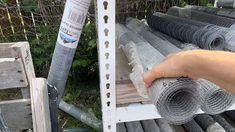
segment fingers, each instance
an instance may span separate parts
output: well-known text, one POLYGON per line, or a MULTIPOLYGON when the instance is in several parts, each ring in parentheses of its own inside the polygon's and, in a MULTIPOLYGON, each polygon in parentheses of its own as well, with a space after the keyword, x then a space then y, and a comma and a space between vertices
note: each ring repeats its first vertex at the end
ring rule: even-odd
POLYGON ((146 87, 150 87, 153 81, 157 79, 162 77, 162 72, 161 74, 162 70, 161 65, 162 64, 155 66, 153 69, 145 73, 143 79, 144 77, 144 80, 146 87))
POLYGON ((144 76, 143 76, 146 87, 150 87, 153 81, 160 78, 169 77, 173 77, 184 76, 184 71, 183 73, 182 68, 177 56, 177 54, 169 54, 161 64, 157 65, 152 69, 144 74, 144 76))

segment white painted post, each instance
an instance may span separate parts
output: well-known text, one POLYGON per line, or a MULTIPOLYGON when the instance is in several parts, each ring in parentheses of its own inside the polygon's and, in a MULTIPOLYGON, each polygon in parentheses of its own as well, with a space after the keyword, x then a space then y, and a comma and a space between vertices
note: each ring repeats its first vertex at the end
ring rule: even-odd
POLYGON ((100 78, 100 82, 101 98, 102 103, 103 125, 103 131, 106 132, 116 132, 116 98, 115 77, 115 14, 115 0, 97 0, 96 3, 97 10, 96 12, 98 32, 98 42, 99 58, 100 78))

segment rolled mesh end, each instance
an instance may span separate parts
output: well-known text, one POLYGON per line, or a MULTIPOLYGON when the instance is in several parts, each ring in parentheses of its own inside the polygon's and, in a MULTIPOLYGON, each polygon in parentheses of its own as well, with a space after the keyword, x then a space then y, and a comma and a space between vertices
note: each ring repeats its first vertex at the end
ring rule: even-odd
POLYGON ((220 37, 218 37, 214 39, 211 44, 212 49, 223 49, 225 47, 224 43, 224 39, 220 37))
MULTIPOLYGON (((155 100, 153 101, 157 108, 161 116, 166 119, 169 123, 174 124, 183 124, 191 120, 200 107, 201 101, 201 97, 198 90, 198 86, 194 81, 190 80, 186 79, 188 80, 178 80, 175 82, 171 84, 169 82, 169 84, 164 90, 163 89, 159 95, 159 98, 155 98, 155 100)), ((159 90, 157 87, 153 87, 151 91, 152 95, 159 90)))
POLYGON ((225 111, 233 104, 234 100, 234 99, 233 95, 232 95, 221 89, 219 89, 215 91, 210 93, 210 94, 206 96, 203 104, 201 108, 205 113, 213 115, 221 113, 225 111))
POLYGON ((196 32, 195 33, 193 36, 193 43, 198 44, 199 47, 205 49, 209 49, 220 50, 224 49, 226 45, 225 41, 225 37, 223 33, 224 31, 225 30, 219 29, 215 26, 212 26, 210 25, 206 27, 201 29, 196 32))
POLYGON ((207 41, 205 42, 209 44, 208 49, 219 50, 220 50, 224 49, 226 45, 225 41, 225 37, 220 34, 216 33, 213 33, 213 34, 209 36, 207 41))

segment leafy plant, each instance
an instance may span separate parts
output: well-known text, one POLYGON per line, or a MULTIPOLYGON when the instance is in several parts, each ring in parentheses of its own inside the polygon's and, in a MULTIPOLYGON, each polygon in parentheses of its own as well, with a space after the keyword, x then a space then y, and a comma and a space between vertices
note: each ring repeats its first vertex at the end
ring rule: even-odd
POLYGON ((35 39, 30 40, 31 50, 34 64, 35 70, 37 76, 44 77, 46 78, 47 76, 50 65, 51 60, 56 42, 57 36, 58 35, 54 34, 58 32, 58 26, 57 26, 53 28, 52 27, 50 28, 47 26, 41 26, 38 28, 39 34, 38 33, 39 39, 33 38, 35 39))

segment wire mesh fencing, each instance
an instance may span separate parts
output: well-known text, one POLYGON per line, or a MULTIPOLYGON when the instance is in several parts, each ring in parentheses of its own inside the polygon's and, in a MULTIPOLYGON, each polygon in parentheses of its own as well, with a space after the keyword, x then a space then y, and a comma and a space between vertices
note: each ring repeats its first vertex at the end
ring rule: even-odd
POLYGON ((198 45, 200 48, 207 49, 223 49, 226 45, 224 32, 225 32, 224 28, 219 27, 214 25, 204 23, 191 20, 188 20, 181 18, 157 12, 156 12, 148 19, 148 23, 150 27, 154 29, 162 32, 175 38, 184 42, 191 43, 198 45))
MULTIPOLYGON (((233 95, 223 90, 219 87, 211 82, 203 79, 201 79, 197 81, 201 87, 200 91, 203 98, 203 102, 201 107, 203 111, 209 114, 218 114, 223 112, 229 108, 233 103, 234 99, 233 95)), ((127 21, 126 26, 136 33, 139 34, 146 40, 155 48, 165 56, 172 53, 176 53, 182 51, 182 50, 174 45, 174 43, 170 43, 167 39, 163 39, 158 35, 153 34, 148 26, 139 20, 137 19, 132 18, 128 18, 127 21)), ((182 47, 184 47, 183 51, 184 50, 190 50, 196 49, 200 48, 191 44, 187 44, 181 43, 182 47)))
MULTIPOLYGON (((199 93, 198 84, 192 80, 188 78, 166 78, 162 79, 156 80, 148 90, 147 93, 150 99, 155 105, 162 117, 169 121, 171 123, 178 124, 182 124, 192 119, 198 110, 201 105, 201 97, 199 93)), ((153 47, 145 40, 139 36, 122 25, 118 24, 116 27, 117 31, 117 35, 118 43, 124 47, 124 51, 127 56, 131 55, 136 57, 128 57, 130 62, 135 63, 139 63, 140 68, 142 65, 144 70, 132 78, 138 78, 138 76, 142 78, 143 72, 153 68, 157 64, 161 63, 165 57, 157 50, 153 47), (139 55, 140 62, 133 62, 134 58, 138 57, 139 55), (127 49, 132 47, 136 49, 136 53, 132 52, 133 50, 127 49), (131 44, 133 46, 127 46, 131 44)), ((136 83, 136 79, 132 79, 134 84, 136 83)), ((143 86, 144 85, 138 86, 136 88, 143 86)), ((144 80, 137 80, 140 82, 144 80)), ((146 89, 144 86, 142 89, 146 89)))

